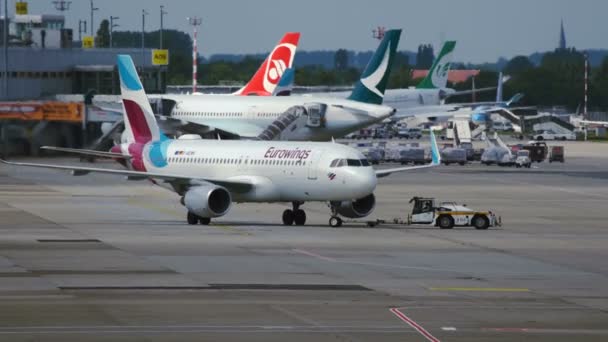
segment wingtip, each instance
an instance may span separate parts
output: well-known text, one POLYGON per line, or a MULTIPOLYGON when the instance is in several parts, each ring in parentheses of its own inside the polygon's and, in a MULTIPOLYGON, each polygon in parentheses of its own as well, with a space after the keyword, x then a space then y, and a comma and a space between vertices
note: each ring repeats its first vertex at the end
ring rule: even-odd
POLYGON ((435 135, 432 129, 430 130, 431 146, 431 150, 432 164, 435 165, 439 165, 441 162, 441 155, 439 152, 435 135))

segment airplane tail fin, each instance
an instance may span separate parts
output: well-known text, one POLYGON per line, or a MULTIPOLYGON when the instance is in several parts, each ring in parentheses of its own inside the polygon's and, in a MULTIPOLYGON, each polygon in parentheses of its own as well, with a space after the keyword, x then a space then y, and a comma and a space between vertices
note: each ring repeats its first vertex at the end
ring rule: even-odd
POLYGON ((161 132, 156 120, 152 109, 136 70, 134 63, 129 55, 118 55, 117 60, 121 89, 125 127, 125 131, 129 137, 129 141, 144 144, 150 141, 159 141, 161 138, 161 132))
POLYGON ((456 43, 455 41, 446 41, 443 46, 439 54, 436 58, 432 66, 427 75, 416 88, 419 89, 441 89, 446 87, 447 85, 448 76, 451 66, 453 54, 453 50, 455 49, 456 43))
POLYGON ((281 77, 288 68, 292 68, 294 59, 300 36, 300 32, 290 32, 285 34, 279 43, 274 48, 248 83, 238 91, 233 94, 246 96, 250 95, 269 96, 274 92, 281 77))
POLYGON ((273 96, 290 96, 295 82, 295 68, 287 68, 281 77, 272 95, 273 96))
POLYGON ((401 29, 386 31, 384 37, 376 51, 367 65, 349 98, 351 100, 368 103, 377 104, 381 104, 383 101, 384 94, 395 57, 401 33, 401 29))
POLYGON ((506 102, 507 107, 511 106, 511 105, 516 103, 520 101, 524 96, 524 94, 522 93, 516 93, 513 97, 506 102))
POLYGON ((497 91, 496 98, 496 102, 499 103, 503 102, 503 73, 501 72, 499 72, 498 77, 497 91))

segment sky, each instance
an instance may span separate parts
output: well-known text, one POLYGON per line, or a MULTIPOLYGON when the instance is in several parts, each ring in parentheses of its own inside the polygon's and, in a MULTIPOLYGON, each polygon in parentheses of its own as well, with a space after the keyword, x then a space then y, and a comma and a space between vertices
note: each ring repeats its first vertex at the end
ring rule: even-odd
MULTIPOLYGON (((500 57, 510 58, 517 55, 552 50, 558 45, 560 20, 564 20, 568 45, 579 49, 608 48, 608 1, 600 0, 298 0, 95 0, 95 29, 102 19, 112 16, 120 17, 117 30, 141 30, 141 13, 144 8, 150 13, 146 19, 146 30, 158 30, 160 23, 160 5, 165 5, 166 12, 164 27, 192 32, 186 17, 197 16, 204 20, 198 35, 199 53, 206 57, 218 53, 259 53, 269 51, 286 31, 298 31, 302 33, 299 50, 334 50, 340 48, 358 51, 374 50, 378 44, 372 37, 372 29, 378 26, 403 29, 399 50, 416 51, 419 44, 432 43, 438 51, 438 45, 449 39, 458 41, 455 60, 474 63, 494 62, 500 57)), ((78 37, 78 19, 90 21, 90 0, 72 0, 70 10, 65 13, 67 19, 66 26, 75 29, 74 36, 78 37)), ((30 0, 29 14, 58 13, 52 0, 30 0)), ((15 0, 8 0, 11 5, 8 13, 13 13, 15 0)))

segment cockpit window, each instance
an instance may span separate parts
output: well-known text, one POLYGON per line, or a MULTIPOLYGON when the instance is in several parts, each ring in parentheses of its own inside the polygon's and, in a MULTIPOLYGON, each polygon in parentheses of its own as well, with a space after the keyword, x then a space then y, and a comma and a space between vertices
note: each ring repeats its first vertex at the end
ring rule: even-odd
POLYGON ((365 167, 370 166, 370 164, 368 160, 366 159, 362 159, 361 162, 362 166, 365 167))
POLYGON ((361 161, 356 159, 347 159, 347 165, 350 166, 360 167, 361 165, 361 161))
POLYGON ((346 166, 346 161, 345 159, 341 159, 337 162, 339 163, 335 166, 337 167, 341 167, 346 166))
POLYGON ((330 165, 331 168, 336 167, 337 163, 338 165, 339 159, 336 159, 332 161, 330 165))

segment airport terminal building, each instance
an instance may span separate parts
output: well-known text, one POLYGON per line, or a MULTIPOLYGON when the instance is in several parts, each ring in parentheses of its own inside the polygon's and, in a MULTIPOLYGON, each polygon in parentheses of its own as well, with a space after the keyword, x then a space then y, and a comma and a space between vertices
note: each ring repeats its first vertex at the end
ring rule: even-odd
MULTIPOLYGON (((0 52, 0 97, 3 101, 48 99, 57 94, 84 94, 93 89, 99 94, 119 94, 120 90, 116 68, 116 55, 121 54, 130 54, 140 70, 143 83, 147 91, 151 93, 165 92, 167 65, 155 65, 153 58, 154 49, 148 48, 81 48, 81 42, 74 42, 72 38, 72 30, 64 28, 65 18, 61 15, 39 15, 23 14, 9 18, 9 35, 7 51, 0 52), (7 57, 7 75, 5 71, 5 52, 7 57), (8 75, 8 92, 5 85, 5 79, 8 75)), ((0 37, 3 37, 2 26, 0 24, 0 37)))

